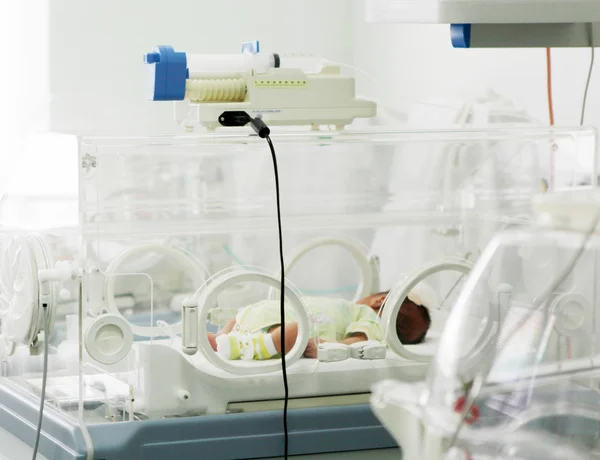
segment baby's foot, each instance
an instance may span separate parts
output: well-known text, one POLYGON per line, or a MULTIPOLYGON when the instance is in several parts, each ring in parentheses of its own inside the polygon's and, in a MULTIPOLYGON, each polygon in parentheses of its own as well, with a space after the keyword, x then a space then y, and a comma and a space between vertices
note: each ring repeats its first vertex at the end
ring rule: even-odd
POLYGON ((215 351, 217 351, 217 335, 212 333, 208 333, 208 339, 212 349, 215 351))
POLYGON ((225 359, 232 360, 242 359, 247 360, 264 360, 269 359, 277 354, 271 334, 245 335, 232 333, 228 334, 222 334, 216 337, 217 353, 225 359))

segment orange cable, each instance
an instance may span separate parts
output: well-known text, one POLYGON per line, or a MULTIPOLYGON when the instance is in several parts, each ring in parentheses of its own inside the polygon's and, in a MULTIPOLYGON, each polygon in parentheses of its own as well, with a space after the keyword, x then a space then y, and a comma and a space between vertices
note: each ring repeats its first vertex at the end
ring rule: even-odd
MULTIPOLYGON (((552 77, 551 54, 551 49, 546 47, 546 63, 547 85, 547 94, 548 106, 549 120, 550 126, 554 126, 554 113, 552 91, 552 77)), ((550 156, 550 165, 549 190, 551 192, 554 188, 554 177, 555 161, 554 142, 552 142, 550 156)))
POLYGON ((554 124, 554 111, 553 107, 552 86, 552 79, 551 56, 551 48, 546 48, 546 61, 547 83, 547 97, 548 101, 549 121, 551 126, 555 125, 554 124))

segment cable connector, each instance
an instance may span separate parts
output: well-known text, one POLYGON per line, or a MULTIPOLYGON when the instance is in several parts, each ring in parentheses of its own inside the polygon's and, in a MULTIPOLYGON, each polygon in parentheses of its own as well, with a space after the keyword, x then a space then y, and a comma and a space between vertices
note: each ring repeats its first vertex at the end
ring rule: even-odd
POLYGON ((267 138, 270 134, 270 129, 262 119, 258 115, 256 118, 252 118, 246 111, 224 111, 219 117, 219 122, 222 126, 229 127, 238 127, 247 125, 249 123, 260 138, 267 138))
POLYGON ((261 138, 267 138, 270 134, 270 129, 261 118, 258 117, 256 118, 251 119, 250 123, 253 129, 258 135, 261 138))

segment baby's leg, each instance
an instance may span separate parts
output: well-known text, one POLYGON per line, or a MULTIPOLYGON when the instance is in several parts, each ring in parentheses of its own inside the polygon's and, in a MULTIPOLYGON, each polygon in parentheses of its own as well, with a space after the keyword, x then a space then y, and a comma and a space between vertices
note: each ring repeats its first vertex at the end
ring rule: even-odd
MULTIPOLYGON (((293 347, 297 339, 298 335, 298 323, 285 323, 285 353, 287 354, 293 347)), ((281 326, 276 326, 269 329, 269 333, 272 337, 275 348, 280 355, 281 353, 281 337, 282 335, 281 326)))
MULTIPOLYGON (((281 325, 271 327, 266 333, 259 333, 250 335, 246 337, 241 337, 235 334, 218 334, 215 338, 216 351, 224 358, 232 360, 239 359, 248 359, 263 360, 270 359, 282 353, 282 345, 281 340, 282 332, 281 325)), ((298 334, 298 325, 295 323, 287 323, 285 326, 285 342, 284 346, 286 355, 293 348, 298 334)))
POLYGON ((225 326, 216 334, 212 333, 208 333, 208 339, 211 346, 214 351, 217 351, 217 344, 216 340, 218 336, 222 334, 226 334, 232 331, 235 326, 236 322, 235 318, 233 318, 225 324, 225 326))

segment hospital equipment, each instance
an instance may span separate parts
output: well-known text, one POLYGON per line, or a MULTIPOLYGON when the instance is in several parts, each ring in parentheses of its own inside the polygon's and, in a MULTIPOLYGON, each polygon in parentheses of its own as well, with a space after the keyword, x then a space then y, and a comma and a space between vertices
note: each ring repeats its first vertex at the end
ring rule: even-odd
MULTIPOLYGON (((244 134, 205 134, 159 138, 77 138, 68 161, 77 165, 77 226, 48 228, 43 220, 22 230, 8 192, 0 202, 2 220, 1 283, 0 421, 20 437, 31 443, 42 387, 43 345, 49 345, 46 397, 40 451, 55 458, 134 458, 143 452, 148 458, 162 458, 167 451, 185 456, 200 452, 210 458, 217 448, 232 458, 280 456, 282 387, 278 361, 226 361, 218 358, 205 339, 244 306, 278 294, 278 271, 271 170, 264 167, 264 141, 244 134), (197 293, 195 304, 183 302, 197 293)), ((385 359, 362 359, 371 351, 380 358, 380 349, 359 349, 344 360, 305 359, 300 351, 314 334, 310 324, 328 320, 318 316, 309 319, 287 361, 290 387, 290 443, 294 454, 390 447, 394 442, 367 412, 369 386, 381 379, 419 380, 425 375, 453 299, 445 299, 475 256, 498 228, 527 221, 529 199, 547 176, 551 141, 571 169, 555 177, 554 188, 569 187, 586 177, 595 177, 595 132, 587 129, 564 130, 531 127, 490 130, 423 132, 364 131, 283 133, 273 137, 278 146, 286 260, 286 287, 304 325, 303 296, 337 297, 350 300, 378 291, 392 289, 382 322, 386 338, 393 338, 397 301, 423 282, 432 286, 432 328, 424 344, 412 345, 390 342, 385 359), (453 186, 444 188, 438 179, 413 182, 437 164, 446 164, 453 186), (406 244, 375 247, 374 242, 381 231, 406 244), (416 154, 432 160, 423 169, 406 160, 416 154), (339 442, 330 440, 332 430, 339 434, 339 442), (404 188, 391 185, 398 177, 404 188), (449 150, 455 163, 446 163, 449 150), (425 238, 426 248, 415 244, 425 238)), ((27 212, 27 200, 17 195, 23 213, 27 212)))
POLYGON ((316 130, 322 125, 334 125, 338 130, 353 122, 355 118, 375 117, 376 111, 375 102, 355 98, 355 83, 353 77, 342 75, 340 65, 310 56, 296 55, 283 55, 259 52, 258 41, 244 45, 242 54, 220 55, 199 55, 177 52, 170 46, 156 46, 144 56, 147 73, 148 99, 155 101, 175 101, 175 117, 177 122, 191 129, 197 125, 213 130, 220 126, 243 126, 249 122, 248 117, 261 117, 269 126, 311 126, 316 130))
POLYGON ((587 47, 600 45, 600 13, 596 0, 525 0, 521 1, 503 0, 411 0, 367 0, 365 4, 366 20, 372 22, 417 23, 451 24, 450 35, 453 46, 459 48, 571 47, 587 47))
MULTIPOLYGON (((600 195, 594 191, 565 191, 536 197, 533 202, 534 221, 531 226, 503 231, 491 242, 476 265, 449 317, 426 383, 419 385, 387 381, 375 384, 371 403, 374 411, 402 446, 404 459, 484 458, 485 445, 501 444, 506 435, 517 436, 521 433, 544 434, 596 458, 600 455, 600 402, 597 365, 598 355, 597 273, 600 213, 600 195)), ((567 452, 562 458, 576 458, 579 454, 567 452)), ((546 458, 534 453, 522 458, 546 458)))

